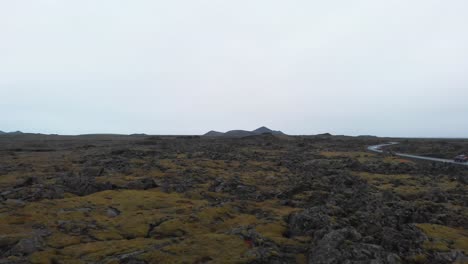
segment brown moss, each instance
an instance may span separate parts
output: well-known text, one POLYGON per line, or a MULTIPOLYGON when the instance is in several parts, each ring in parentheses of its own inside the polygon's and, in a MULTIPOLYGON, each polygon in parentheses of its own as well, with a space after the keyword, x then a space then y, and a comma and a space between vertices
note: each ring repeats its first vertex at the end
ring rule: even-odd
POLYGON ((296 263, 299 264, 304 264, 308 263, 307 260, 307 256, 304 254, 297 254, 295 258, 296 263))

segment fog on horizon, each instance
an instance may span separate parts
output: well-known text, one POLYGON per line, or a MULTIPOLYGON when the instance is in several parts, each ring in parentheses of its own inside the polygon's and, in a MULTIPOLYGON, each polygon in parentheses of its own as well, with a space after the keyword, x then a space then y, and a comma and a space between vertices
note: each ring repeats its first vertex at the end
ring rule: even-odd
POLYGON ((266 0, 248 1, 183 0, 165 1, 90 1, 31 0, 27 1, 2 1, 0 7, 0 130, 66 134, 105 133, 202 134, 210 130, 253 129, 264 126, 290 134, 313 134, 329 132, 333 134, 420 137, 468 137, 468 2, 464 0, 442 1, 431 0, 285 1, 266 0))

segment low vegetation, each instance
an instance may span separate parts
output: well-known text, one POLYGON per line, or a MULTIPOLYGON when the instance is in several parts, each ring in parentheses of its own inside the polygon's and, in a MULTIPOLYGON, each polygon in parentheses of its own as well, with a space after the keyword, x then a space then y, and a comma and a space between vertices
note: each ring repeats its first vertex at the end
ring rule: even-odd
MULTIPOLYGON (((387 141, 371 137, 352 138, 326 135, 303 137, 264 134, 240 138, 113 136, 90 136, 74 137, 26 135, 0 136, 0 263, 343 263, 457 263, 466 263, 468 259, 468 170, 464 166, 415 161, 367 152, 366 146, 387 141)), ((456 141, 457 147, 449 147, 460 151, 467 146, 466 141, 456 141)), ((420 141, 410 141, 405 144, 419 146, 420 141)), ((433 145, 445 145, 438 141, 433 145)))

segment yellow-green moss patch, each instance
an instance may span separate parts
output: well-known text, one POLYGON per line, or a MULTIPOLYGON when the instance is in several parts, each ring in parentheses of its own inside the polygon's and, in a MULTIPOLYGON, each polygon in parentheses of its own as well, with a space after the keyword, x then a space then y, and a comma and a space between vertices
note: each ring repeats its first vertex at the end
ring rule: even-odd
POLYGON ((424 243, 424 248, 431 249, 437 251, 448 251, 452 249, 468 252, 468 231, 464 229, 458 229, 440 225, 430 224, 417 224, 417 227, 421 229, 430 239, 424 243))

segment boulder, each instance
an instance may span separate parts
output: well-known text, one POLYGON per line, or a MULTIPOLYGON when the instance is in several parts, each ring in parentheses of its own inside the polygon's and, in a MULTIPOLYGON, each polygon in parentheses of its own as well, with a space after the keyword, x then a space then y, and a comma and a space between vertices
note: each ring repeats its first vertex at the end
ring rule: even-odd
POLYGON ((44 242, 40 236, 35 236, 31 238, 26 238, 22 239, 10 250, 10 254, 16 256, 26 256, 31 254, 37 251, 42 249, 43 247, 44 242))
POLYGON ((119 216, 121 214, 120 210, 116 209, 118 208, 109 207, 106 211, 107 216, 113 218, 119 216))

